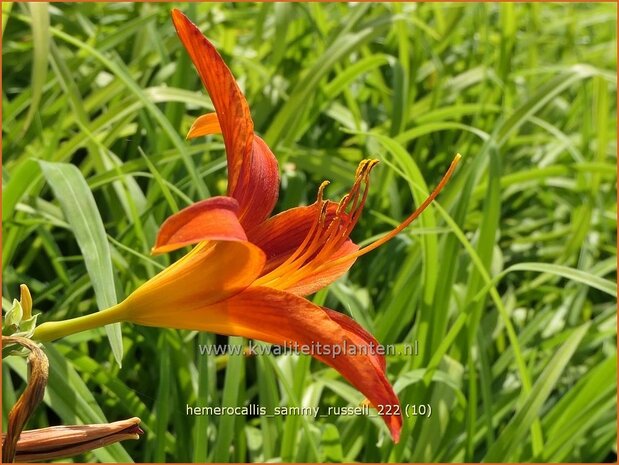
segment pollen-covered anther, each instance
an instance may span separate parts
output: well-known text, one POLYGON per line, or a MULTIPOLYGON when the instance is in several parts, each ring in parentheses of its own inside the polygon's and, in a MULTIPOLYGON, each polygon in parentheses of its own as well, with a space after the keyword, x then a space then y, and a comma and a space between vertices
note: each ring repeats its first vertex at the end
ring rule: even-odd
POLYGON ((330 183, 330 181, 326 180, 324 180, 321 184, 318 189, 317 198, 317 203, 319 206, 322 205, 323 201, 323 197, 324 191, 326 188, 330 183))
POLYGON ((378 162, 378 160, 363 160, 359 165, 356 172, 356 178, 351 191, 342 198, 338 206, 335 217, 330 224, 328 238, 320 251, 312 260, 305 271, 308 272, 326 264, 331 256, 348 240, 351 233, 358 221, 362 212, 369 190, 369 176, 372 169, 378 162), (351 206, 350 210, 346 212, 347 206, 351 206), (363 194, 360 193, 363 184, 363 194))
POLYGON ((346 239, 358 221, 366 201, 369 190, 369 177, 372 169, 378 164, 378 160, 365 160, 360 165, 358 171, 359 174, 351 191, 351 194, 354 190, 354 198, 352 206, 348 215, 348 221, 346 233, 346 239), (364 184, 363 189, 363 193, 360 195, 361 184, 364 184))
POLYGON ((348 205, 348 201, 350 197, 350 194, 345 194, 342 198, 339 203, 337 208, 336 213, 337 216, 341 215, 348 205))
MULTIPOLYGON (((334 267, 343 263, 349 262, 377 248, 397 235, 416 219, 435 199, 447 183, 462 158, 460 154, 456 154, 447 171, 435 188, 414 212, 399 225, 376 241, 356 251, 333 260, 320 264, 313 272, 319 272, 326 268, 334 267)), ((366 179, 366 191, 360 205, 359 210, 363 207, 367 193, 367 188, 369 184, 369 178, 366 179)), ((356 212, 351 223, 353 227, 360 214, 356 212)), ((373 167, 377 162, 375 159, 369 168, 373 167)))

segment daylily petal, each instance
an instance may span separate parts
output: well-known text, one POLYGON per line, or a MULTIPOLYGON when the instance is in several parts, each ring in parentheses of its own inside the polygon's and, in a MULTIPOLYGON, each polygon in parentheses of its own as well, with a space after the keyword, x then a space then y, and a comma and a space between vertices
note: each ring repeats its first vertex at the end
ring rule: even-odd
MULTIPOLYGON (((372 405, 394 405, 393 412, 400 403, 385 375, 384 364, 379 355, 369 355, 362 347, 375 340, 360 327, 343 315, 327 311, 303 298, 286 292, 264 287, 252 286, 230 298, 209 305, 203 302, 188 302, 180 312, 168 312, 167 317, 143 319, 135 322, 142 324, 212 332, 224 335, 232 335, 252 338, 275 344, 285 345, 290 348, 306 346, 314 357, 334 368, 355 387, 368 398, 372 405), (340 347, 343 352, 334 356, 335 346, 340 347), (355 354, 350 353, 350 346, 356 346, 355 354), (345 343, 347 351, 342 350, 345 343), (330 352, 326 352, 327 345, 330 352)), ((402 420, 400 415, 386 415, 382 417, 396 443, 399 438, 402 420)))
POLYGON ((196 310, 228 298, 244 290, 260 275, 265 262, 265 255, 259 248, 246 241, 207 241, 199 244, 186 255, 135 290, 128 298, 119 305, 123 307, 117 311, 123 315, 125 320, 144 325, 163 327, 179 327, 180 322, 189 321, 196 310))
MULTIPOLYGON (((361 346, 366 344, 375 348, 379 346, 378 341, 373 336, 354 320, 343 314, 325 307, 322 307, 332 320, 336 321, 347 333, 353 340, 354 344, 361 346)), ((371 361, 381 372, 386 373, 386 361, 384 356, 375 351, 370 358, 371 361)))
MULTIPOLYGON (((333 221, 337 216, 338 204, 330 201, 323 202, 319 192, 319 200, 310 206, 295 208, 281 213, 269 219, 248 233, 249 239, 264 250, 268 258, 262 275, 257 284, 266 285, 291 292, 298 295, 309 295, 329 285, 344 275, 356 260, 356 256, 346 261, 341 258, 352 255, 359 247, 346 237, 336 243, 326 240, 322 242, 316 242, 316 230, 333 221), (337 265, 329 267, 320 266, 324 259, 319 258, 325 247, 330 247, 328 260, 338 260, 337 265), (319 227, 317 220, 323 225, 319 227)), ((345 214, 340 213, 340 217, 344 218, 345 214)))
POLYGON ((209 113, 200 116, 195 120, 190 129, 186 137, 189 139, 214 134, 221 134, 222 130, 218 119, 217 113, 209 113))
POLYGON ((234 192, 240 175, 243 160, 251 154, 253 139, 253 125, 248 105, 233 76, 217 51, 194 24, 182 13, 174 8, 172 12, 172 18, 179 37, 183 43, 200 76, 202 81, 210 96, 218 116, 224 139, 228 164, 228 194, 234 192))
POLYGON ((245 162, 242 167, 239 180, 231 196, 238 200, 240 206, 239 217, 241 224, 248 230, 263 222, 269 216, 276 204, 279 193, 279 173, 277 160, 265 142, 259 137, 254 135, 251 157, 249 163, 245 162))
POLYGON ((267 257, 267 262, 265 266, 265 272, 269 272, 285 260, 300 246, 310 230, 317 214, 315 205, 292 208, 282 212, 268 219, 264 222, 251 230, 247 231, 249 240, 260 247, 265 253, 267 257))
MULTIPOLYGON (((244 157, 238 181, 233 191, 229 187, 228 192, 232 197, 238 200, 240 206, 239 215, 240 220, 244 227, 249 229, 259 224, 269 216, 276 204, 279 192, 279 173, 277 160, 265 142, 259 137, 254 134, 253 137, 251 153, 244 157)), ((210 113, 198 117, 190 129, 187 138, 192 138, 205 135, 221 133, 221 127, 216 113, 210 113)))
POLYGON ((238 203, 235 199, 228 197, 213 197, 194 204, 169 217, 162 225, 159 231, 155 245, 151 252, 157 254, 171 251, 192 244, 207 240, 224 240, 243 241, 247 239, 244 231, 237 217, 237 213, 239 208, 238 203))
MULTIPOLYGON (((356 261, 356 257, 349 260, 344 260, 331 267, 324 267, 316 271, 312 271, 308 272, 306 277, 300 279, 290 286, 285 287, 284 290, 302 296, 310 295, 331 284, 344 275, 356 261)), ((349 239, 339 247, 337 251, 333 253, 332 258, 334 260, 351 255, 360 248, 349 239)))
MULTIPOLYGON (((373 406, 392 405, 393 409, 385 409, 394 412, 399 405, 399 401, 385 375, 384 362, 379 362, 380 355, 365 353, 362 348, 368 343, 367 334, 363 334, 356 325, 340 314, 335 318, 332 312, 328 312, 305 299, 283 291, 261 287, 251 287, 225 302, 216 305, 220 311, 226 313, 225 322, 221 329, 234 330, 236 335, 259 339, 267 342, 290 345, 295 343, 311 347, 330 346, 332 352, 334 347, 341 346, 346 340, 346 346, 357 346, 355 354, 345 353, 338 355, 314 353, 314 357, 334 368, 356 388, 367 397, 373 406)), ((383 419, 387 425, 395 442, 398 442, 402 423, 401 415, 384 415, 383 419)))

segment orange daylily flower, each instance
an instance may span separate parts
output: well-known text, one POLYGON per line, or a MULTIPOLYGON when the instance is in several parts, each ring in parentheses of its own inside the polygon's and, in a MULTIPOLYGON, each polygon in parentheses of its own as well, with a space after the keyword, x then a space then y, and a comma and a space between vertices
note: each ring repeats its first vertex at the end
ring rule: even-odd
MULTIPOLYGON (((172 14, 175 27, 213 101, 216 113, 199 117, 190 130, 189 137, 218 133, 223 134, 228 164, 228 194, 198 202, 171 216, 161 227, 152 253, 168 252, 197 243, 189 253, 141 286, 117 306, 77 320, 90 318, 104 324, 115 321, 127 321, 148 326, 207 331, 224 335, 241 336, 287 346, 330 347, 330 353, 317 350, 311 355, 335 369, 364 395, 373 406, 394 405, 383 418, 395 443, 399 440, 402 418, 398 411, 399 401, 387 378, 385 357, 376 353, 378 342, 354 320, 338 312, 317 305, 304 298, 340 278, 359 257, 391 239, 410 224, 436 197, 455 169, 460 157, 456 157, 438 186, 413 214, 396 228, 368 246, 360 249, 349 237, 360 216, 367 198, 371 171, 378 161, 366 159, 359 164, 351 191, 338 202, 322 199, 326 181, 319 188, 316 202, 311 205, 294 208, 270 217, 277 199, 279 181, 277 161, 264 141, 254 133, 248 105, 229 70, 215 49, 194 25, 177 9, 172 14), (334 356, 333 347, 357 347, 334 356)), ((40 325, 34 339, 49 340, 65 334, 60 322, 40 325)))

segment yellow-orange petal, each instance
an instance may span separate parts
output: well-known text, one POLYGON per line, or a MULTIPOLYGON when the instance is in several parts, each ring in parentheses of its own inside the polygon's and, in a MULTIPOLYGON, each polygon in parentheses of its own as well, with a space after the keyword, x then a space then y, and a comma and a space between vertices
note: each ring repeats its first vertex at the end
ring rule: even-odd
POLYGON ((171 216, 163 223, 159 231, 152 253, 157 254, 168 252, 189 245, 208 240, 231 241, 243 241, 247 239, 244 231, 237 216, 239 208, 237 201, 233 198, 220 196, 211 198, 195 203, 171 216))
POLYGON ((135 290, 121 305, 125 319, 142 325, 162 327, 200 329, 207 323, 208 315, 200 313, 203 308, 236 295, 251 285, 260 274, 265 262, 265 255, 257 246, 245 241, 210 241, 200 243, 186 255, 135 290))
POLYGON ((214 134, 221 134, 222 130, 218 119, 217 113, 209 113, 200 116, 195 120, 190 129, 186 137, 189 139, 214 134))
POLYGON ((228 163, 228 194, 234 191, 239 178, 244 158, 251 154, 253 139, 253 124, 248 105, 232 74, 215 48, 189 19, 177 9, 172 9, 172 15, 173 23, 179 36, 198 72, 202 81, 210 96, 218 116, 225 144, 228 163))

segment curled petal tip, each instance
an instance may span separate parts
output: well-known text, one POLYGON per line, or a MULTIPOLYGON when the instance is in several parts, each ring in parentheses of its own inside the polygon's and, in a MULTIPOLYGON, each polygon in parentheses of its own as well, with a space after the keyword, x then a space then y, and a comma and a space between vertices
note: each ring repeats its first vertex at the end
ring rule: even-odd
POLYGON ((238 216, 243 227, 250 229, 266 219, 275 205, 279 191, 279 181, 277 161, 264 141, 254 134, 253 123, 248 105, 230 70, 224 62, 221 56, 196 25, 178 10, 172 10, 172 19, 178 35, 196 68, 201 79, 212 100, 215 112, 198 118, 188 134, 188 138, 210 134, 221 133, 224 141, 228 166, 228 195, 238 200, 240 207, 238 216))
POLYGON ((248 240, 237 216, 238 203, 235 199, 228 197, 212 197, 189 206, 168 218, 162 225, 157 236, 155 245, 151 251, 153 255, 172 251, 185 246, 208 240, 233 241, 241 241, 248 240))
POLYGON ((317 306, 305 299, 283 291, 261 286, 252 285, 225 301, 221 300, 200 312, 203 329, 226 334, 258 339, 273 344, 285 345, 292 344, 313 348, 311 355, 337 371, 376 406, 389 406, 381 416, 395 442, 399 438, 402 420, 399 410, 399 400, 388 380, 384 370, 385 362, 383 354, 372 353, 379 343, 358 324, 348 317, 335 311, 317 306), (347 341, 345 346, 357 348, 354 352, 347 349, 336 352, 336 348, 343 349, 343 341, 347 341), (322 348, 328 347, 332 349, 327 353, 318 348, 318 342, 322 348))

